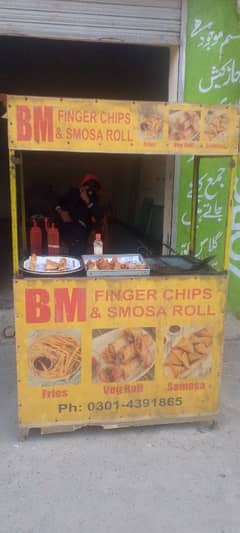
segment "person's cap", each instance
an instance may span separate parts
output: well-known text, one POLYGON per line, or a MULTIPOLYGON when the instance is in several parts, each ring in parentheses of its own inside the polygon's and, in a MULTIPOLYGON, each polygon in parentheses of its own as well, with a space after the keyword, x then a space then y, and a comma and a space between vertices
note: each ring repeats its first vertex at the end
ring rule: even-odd
POLYGON ((80 183, 81 186, 83 186, 92 181, 96 182, 100 187, 100 182, 98 177, 94 174, 88 173, 86 174, 85 174, 80 183))

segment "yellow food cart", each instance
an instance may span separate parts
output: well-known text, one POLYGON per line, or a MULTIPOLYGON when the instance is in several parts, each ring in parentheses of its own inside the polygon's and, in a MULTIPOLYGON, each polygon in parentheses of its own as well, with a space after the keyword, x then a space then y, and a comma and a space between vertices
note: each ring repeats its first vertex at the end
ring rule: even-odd
POLYGON ((155 102, 114 101, 14 96, 9 96, 7 102, 12 230, 18 400, 18 418, 21 436, 26 436, 31 428, 38 428, 43 432, 68 431, 87 426, 100 426, 107 428, 207 420, 215 420, 219 410, 223 339, 223 329, 232 210, 232 201, 235 173, 235 158, 238 147, 238 115, 235 107, 192 105, 155 102), (23 173, 21 163, 22 151, 44 151, 183 155, 194 155, 190 254, 193 259, 195 249, 198 196, 199 163, 201 157, 231 156, 232 160, 231 180, 229 184, 228 213, 225 248, 224 272, 216 272, 207 264, 192 263, 192 268, 179 270, 174 264, 159 261, 158 269, 151 268, 150 275, 99 276, 80 271, 71 274, 46 276, 21 268, 29 254, 27 247, 23 173), (207 131, 220 111, 225 117, 225 130, 216 138, 207 131), (180 134, 183 128, 193 130, 188 136, 180 134))

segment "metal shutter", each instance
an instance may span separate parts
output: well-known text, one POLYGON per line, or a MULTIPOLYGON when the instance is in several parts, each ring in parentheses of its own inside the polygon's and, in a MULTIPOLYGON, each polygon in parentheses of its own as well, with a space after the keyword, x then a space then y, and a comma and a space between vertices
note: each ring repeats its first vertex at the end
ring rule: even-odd
POLYGON ((57 39, 90 41, 137 43, 168 46, 180 44, 181 10, 181 0, 79 0, 0 0, 0 35, 17 36, 57 39))

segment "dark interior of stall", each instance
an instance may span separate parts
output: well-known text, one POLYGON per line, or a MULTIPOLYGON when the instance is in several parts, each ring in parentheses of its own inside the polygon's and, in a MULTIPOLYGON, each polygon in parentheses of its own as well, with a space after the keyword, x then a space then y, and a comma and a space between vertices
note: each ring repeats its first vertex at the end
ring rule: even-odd
MULTIPOLYGON (((69 42, 22 38, 1 38, 0 75, 0 93, 83 98, 92 98, 163 101, 168 99, 169 50, 166 48, 116 44, 69 42)), ((23 159, 27 221, 28 228, 32 215, 36 214, 51 215, 51 211, 59 196, 65 194, 70 186, 77 186, 86 171, 97 175, 101 183, 100 200, 108 216, 110 235, 108 252, 112 253, 120 251, 135 252, 140 242, 160 252, 162 243, 165 176, 166 172, 166 161, 164 156, 148 156, 134 155, 32 152, 23 152, 23 159)), ((0 124, 1 193, 0 198, 1 248, 4 252, 1 264, 1 295, 6 290, 11 278, 9 183, 8 172, 7 120, 1 119, 0 124)))

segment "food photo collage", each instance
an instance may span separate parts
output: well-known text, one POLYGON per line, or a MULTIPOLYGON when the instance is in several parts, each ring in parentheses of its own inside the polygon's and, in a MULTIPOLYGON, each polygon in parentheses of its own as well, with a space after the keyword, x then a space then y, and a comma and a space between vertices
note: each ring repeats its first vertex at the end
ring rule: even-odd
MULTIPOLYGON (((91 384, 109 383, 117 383, 158 380, 162 378, 169 380, 183 380, 197 378, 204 378, 210 374, 212 366, 213 333, 208 326, 204 325, 200 327, 181 326, 173 323, 163 331, 164 335, 161 339, 161 350, 157 349, 157 331, 155 327, 106 329, 93 329, 91 335, 91 354, 86 353, 86 358, 91 357, 91 384)), ((27 356, 28 378, 29 385, 36 386, 73 385, 83 383, 82 370, 84 362, 84 356, 81 330, 73 329, 65 330, 39 330, 29 331, 28 336, 27 356)))
POLYGON ((143 105, 138 117, 138 136, 140 140, 148 140, 157 141, 164 140, 167 142, 185 142, 226 143, 228 139, 230 124, 230 120, 228 111, 224 109, 209 110, 188 108, 189 110, 170 109, 167 117, 163 106, 162 108, 159 106, 145 107, 143 105))

